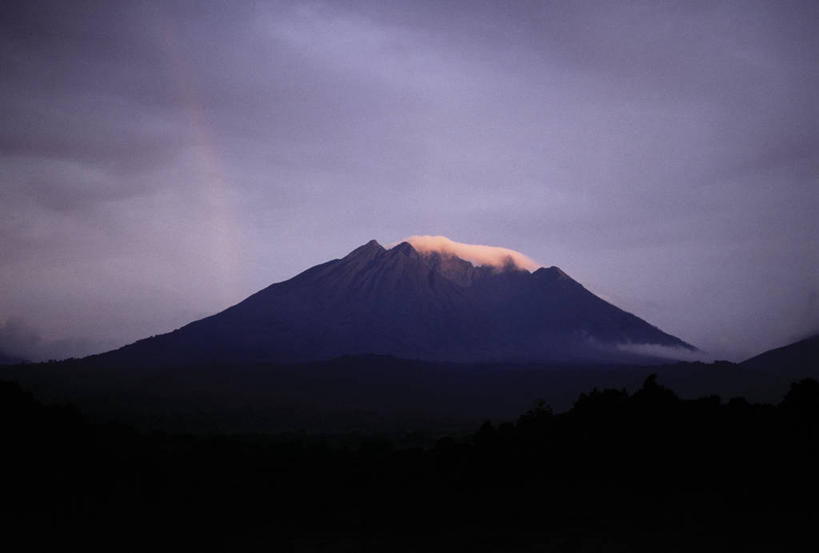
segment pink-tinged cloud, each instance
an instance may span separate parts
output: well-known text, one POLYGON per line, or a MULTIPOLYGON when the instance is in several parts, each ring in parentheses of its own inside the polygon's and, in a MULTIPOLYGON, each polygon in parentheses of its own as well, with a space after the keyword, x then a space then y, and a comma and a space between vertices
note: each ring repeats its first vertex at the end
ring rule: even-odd
POLYGON ((520 269, 533 271, 542 266, 518 251, 500 247, 462 243, 454 241, 444 236, 414 235, 400 241, 410 243, 419 253, 429 253, 436 252, 443 255, 450 255, 458 257, 471 263, 476 266, 489 266, 502 268, 511 264, 520 269))

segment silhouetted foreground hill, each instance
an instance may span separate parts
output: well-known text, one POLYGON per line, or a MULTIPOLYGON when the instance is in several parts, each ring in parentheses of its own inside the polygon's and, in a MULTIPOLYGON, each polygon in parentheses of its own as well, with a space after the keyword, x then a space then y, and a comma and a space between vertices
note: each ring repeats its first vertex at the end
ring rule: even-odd
POLYGON ((578 394, 595 386, 635 390, 649 374, 657 373, 661 382, 688 398, 715 393, 727 398, 741 396, 757 402, 775 402, 784 395, 793 379, 819 376, 817 358, 801 354, 798 363, 779 374, 773 363, 763 369, 725 362, 707 363, 679 363, 656 365, 510 364, 467 364, 414 361, 385 356, 349 356, 327 361, 284 365, 264 364, 205 364, 190 366, 119 367, 89 363, 87 359, 3 367, 0 377, 18 381, 46 401, 72 402, 97 419, 125 422, 147 430, 198 432, 277 432, 297 430, 338 433, 357 432, 400 433, 419 430, 435 432, 469 429, 482 420, 514 417, 539 397, 558 410, 568 409, 578 394))
POLYGON ((101 365, 125 367, 175 366, 208 363, 284 363, 324 360, 346 355, 375 354, 436 361, 480 362, 638 362, 642 357, 627 348, 638 344, 693 350, 692 346, 595 296, 557 267, 541 268, 532 273, 510 264, 502 268, 476 266, 455 256, 418 252, 407 241, 387 250, 373 240, 343 257, 309 269, 287 281, 272 285, 220 313, 191 323, 171 333, 156 336, 89 359, 101 365))
POLYGON ((578 394, 595 386, 634 389, 652 372, 688 397, 715 392, 728 397, 744 395, 756 401, 776 399, 786 392, 789 381, 745 370, 733 364, 675 364, 655 367, 614 365, 568 365, 454 364, 414 361, 381 356, 358 356, 311 363, 284 365, 234 365, 226 364, 121 370, 115 367, 103 369, 81 360, 3 368, 0 377, 17 380, 47 401, 72 402, 97 419, 122 421, 147 430, 198 432, 279 432, 303 429, 313 432, 359 432, 400 433, 413 430, 450 431, 471 427, 482 420, 514 417, 539 397, 560 410, 568 409, 578 394))
POLYGON ((342 443, 296 435, 243 437, 140 434, 124 426, 90 424, 69 407, 44 407, 14 384, 0 383, 0 432, 4 448, 2 539, 8 550, 65 550, 143 551, 147 550, 340 552, 357 551, 425 552, 622 551, 815 551, 819 506, 819 384, 812 379, 795 383, 779 405, 756 405, 740 399, 722 402, 716 396, 684 401, 651 377, 632 395, 623 390, 594 390, 579 397, 570 411, 555 415, 546 405, 537 405, 510 423, 483 425, 467 438, 442 438, 428 447, 402 446, 374 438, 342 443))
POLYGON ((81 360, 2 367, 0 378, 16 380, 46 401, 72 402, 97 419, 126 422, 146 430, 198 432, 278 432, 304 429, 313 432, 374 432, 396 434, 419 430, 435 432, 469 429, 482 420, 514 417, 539 397, 560 411, 570 408, 577 395, 595 386, 636 390, 649 374, 657 373, 660 381, 687 398, 715 393, 727 398, 742 396, 756 402, 775 402, 787 392, 790 382, 797 378, 819 377, 818 365, 805 361, 802 370, 793 369, 781 375, 772 370, 759 370, 731 363, 677 363, 653 366, 635 365, 533 364, 467 364, 424 362, 384 356, 349 356, 327 361, 295 364, 204 364, 191 366, 126 368, 100 365, 81 360))

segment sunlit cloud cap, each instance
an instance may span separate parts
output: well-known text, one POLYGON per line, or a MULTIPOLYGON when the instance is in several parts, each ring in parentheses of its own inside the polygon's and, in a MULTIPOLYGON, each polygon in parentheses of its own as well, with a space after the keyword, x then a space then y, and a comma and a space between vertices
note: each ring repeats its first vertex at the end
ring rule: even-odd
POLYGON ((502 247, 462 243, 454 241, 444 236, 437 235, 413 235, 401 241, 410 243, 418 252, 425 254, 434 252, 444 255, 452 255, 468 261, 476 266, 489 266, 501 268, 511 264, 520 269, 533 271, 542 266, 529 257, 517 251, 502 247))

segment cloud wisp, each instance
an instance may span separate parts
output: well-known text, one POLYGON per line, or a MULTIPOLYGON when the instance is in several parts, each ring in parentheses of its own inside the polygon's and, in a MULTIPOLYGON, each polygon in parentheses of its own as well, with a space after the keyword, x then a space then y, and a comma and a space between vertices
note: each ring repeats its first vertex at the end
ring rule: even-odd
POLYGON ((401 241, 410 243, 416 250, 424 254, 434 252, 446 255, 456 256, 477 266, 487 266, 502 268, 511 264, 520 269, 531 271, 538 269, 541 265, 522 253, 511 249, 493 246, 462 243, 454 241, 444 236, 426 235, 413 235, 401 241))
POLYGON ((616 346, 616 350, 640 355, 648 357, 666 359, 673 361, 685 361, 692 362, 696 361, 705 362, 712 362, 718 360, 718 356, 708 352, 700 350, 692 350, 681 347, 670 347, 657 344, 637 343, 621 343, 616 346))

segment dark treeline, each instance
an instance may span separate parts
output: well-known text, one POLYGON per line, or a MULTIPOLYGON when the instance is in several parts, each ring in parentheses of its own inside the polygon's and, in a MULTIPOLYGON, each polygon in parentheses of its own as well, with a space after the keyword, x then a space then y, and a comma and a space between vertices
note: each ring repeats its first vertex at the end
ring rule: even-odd
POLYGON ((580 396, 571 410, 556 415, 542 402, 512 422, 486 423, 467 438, 443 438, 424 446, 398 446, 386 439, 341 440, 311 436, 196 436, 139 433, 126 426, 91 423, 69 406, 44 406, 13 383, 0 383, 0 400, 3 460, 3 540, 32 548, 82 546, 83 550, 446 551, 741 551, 815 550, 819 515, 819 383, 807 379, 794 384, 779 405, 751 404, 740 398, 722 402, 717 396, 684 401, 651 377, 632 395, 623 390, 595 390, 580 396))

